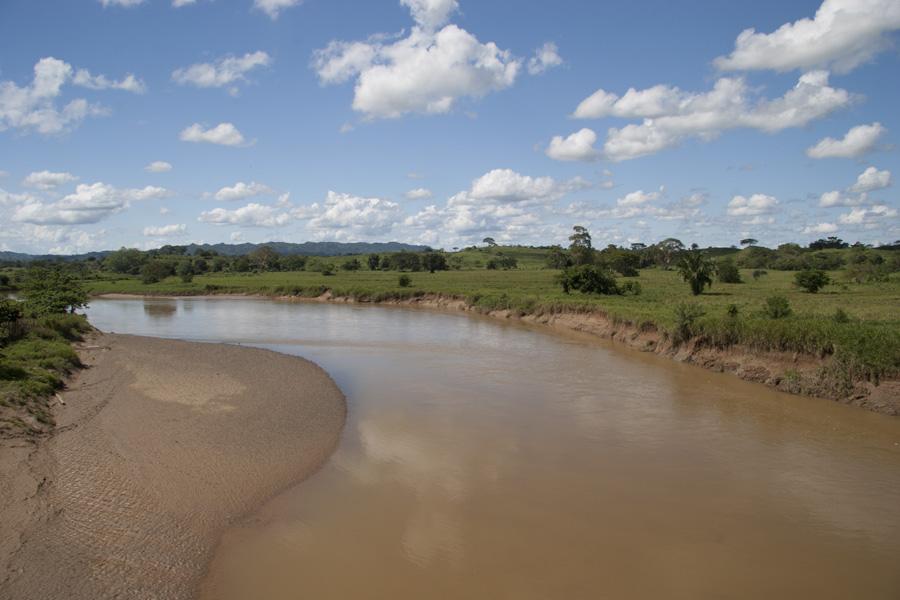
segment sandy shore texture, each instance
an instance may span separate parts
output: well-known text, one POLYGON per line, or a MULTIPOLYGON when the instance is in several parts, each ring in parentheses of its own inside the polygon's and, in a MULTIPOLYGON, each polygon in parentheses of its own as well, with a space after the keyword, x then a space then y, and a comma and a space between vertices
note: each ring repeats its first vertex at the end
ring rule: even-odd
POLYGON ((118 335, 97 335, 79 349, 87 368, 72 381, 58 408, 55 434, 37 442, 4 440, 0 455, 0 598, 22 600, 134 598, 175 599, 192 597, 223 530, 279 492, 299 482, 317 470, 335 448, 345 421, 346 405, 342 393, 326 373, 310 361, 259 349, 118 335))

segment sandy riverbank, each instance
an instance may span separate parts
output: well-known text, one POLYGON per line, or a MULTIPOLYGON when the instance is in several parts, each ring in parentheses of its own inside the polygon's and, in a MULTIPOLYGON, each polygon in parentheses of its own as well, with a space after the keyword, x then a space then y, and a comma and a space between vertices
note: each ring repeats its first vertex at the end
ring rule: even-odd
POLYGON ((190 598, 215 546, 226 527, 279 492, 312 474, 335 448, 347 413, 343 395, 325 372, 307 360, 258 349, 117 335, 96 335, 79 350, 88 368, 75 377, 57 410, 57 432, 37 443, 19 440, 3 441, 0 461, 0 599, 190 598))

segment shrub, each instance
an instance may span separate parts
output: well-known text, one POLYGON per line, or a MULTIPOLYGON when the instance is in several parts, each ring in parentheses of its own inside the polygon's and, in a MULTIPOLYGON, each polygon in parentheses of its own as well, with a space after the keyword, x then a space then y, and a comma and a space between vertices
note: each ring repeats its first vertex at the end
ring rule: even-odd
POLYGON ((694 337, 698 332, 696 323, 698 319, 704 315, 705 311, 699 304, 692 302, 683 302, 675 306, 675 326, 673 340, 676 344, 682 343, 694 337))
POLYGON ((173 270, 171 264, 167 262, 159 260, 151 260, 144 265, 141 270, 141 281, 145 284, 151 284, 159 282, 173 274, 173 270))
POLYGON ((739 269, 730 257, 719 262, 717 269, 718 278, 720 282, 724 283, 737 284, 743 283, 739 269))
POLYGON ((849 314, 841 308, 837 308, 835 312, 831 318, 837 323, 847 323, 851 320, 849 314))
POLYGON ((341 266, 342 269, 346 271, 356 271, 360 270, 362 266, 360 261, 355 258, 351 259, 351 260, 344 262, 341 266))
POLYGON ((767 298, 763 311, 765 315, 772 319, 780 319, 789 316, 792 312, 789 302, 785 297, 778 295, 767 298))
POLYGON ((642 292, 642 287, 640 283, 636 281, 628 281, 623 284, 620 289, 620 294, 640 295, 642 292))
POLYGON ((403 274, 398 277, 398 285, 404 288, 412 286, 412 281, 409 275, 403 274))
POLYGON ((28 270, 24 290, 26 312, 36 316, 72 312, 87 305, 88 294, 72 274, 59 268, 51 269, 36 267, 28 270))
POLYGON ((608 269, 601 266, 588 264, 565 269, 557 278, 558 283, 562 286, 564 293, 568 293, 573 289, 588 294, 617 295, 622 293, 617 284, 615 275, 608 269))
POLYGON ((727 315, 731 318, 736 318, 739 314, 739 307, 733 303, 728 305, 726 309, 727 315))
POLYGON ((194 273, 193 266, 190 260, 184 260, 177 265, 176 274, 180 277, 182 282, 186 283, 190 283, 193 279, 194 273))
POLYGON ((825 271, 810 269, 799 272, 795 274, 795 284, 804 290, 809 293, 817 293, 821 288, 830 283, 830 278, 825 271))
POLYGON ((767 271, 762 269, 757 269, 752 272, 752 276, 754 280, 757 280, 764 276, 765 276, 769 275, 767 271))
POLYGON ((517 259, 513 257, 499 254, 491 259, 486 263, 486 269, 491 270, 509 270, 516 269, 518 266, 517 259))

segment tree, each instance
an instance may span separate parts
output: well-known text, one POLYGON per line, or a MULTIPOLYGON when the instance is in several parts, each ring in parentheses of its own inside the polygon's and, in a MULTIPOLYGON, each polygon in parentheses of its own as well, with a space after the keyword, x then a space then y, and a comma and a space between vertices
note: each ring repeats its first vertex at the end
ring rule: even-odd
POLYGON ((449 267, 445 255, 440 252, 427 252, 423 254, 421 259, 422 263, 422 267, 432 273, 439 270, 443 271, 448 270, 449 267))
POLYGON ((303 255, 294 255, 281 256, 279 259, 279 269, 282 271, 294 272, 304 270, 307 261, 307 257, 303 255))
POLYGON ((654 248, 658 264, 668 270, 674 263, 679 254, 685 249, 684 244, 679 240, 675 238, 667 238, 656 244, 654 248))
POLYGON ((354 258, 344 262, 341 266, 342 269, 348 271, 356 271, 361 270, 362 266, 360 262, 357 258, 354 258))
POLYGON ((154 259, 147 262, 143 267, 141 271, 141 279, 144 284, 152 284, 160 281, 173 274, 173 270, 171 262, 164 260, 154 259))
POLYGON ((17 336, 17 325, 23 315, 20 303, 14 300, 0 299, 0 344, 1 344, 17 336))
POLYGON ((546 259, 546 264, 548 268, 555 269, 564 269, 572 265, 572 260, 568 253, 559 246, 555 246, 551 247, 546 259))
POLYGON ((34 316, 53 314, 61 314, 72 312, 87 305, 88 295, 81 285, 71 274, 59 268, 51 268, 33 267, 27 271, 23 289, 26 311, 34 316))
POLYGON ((499 252, 498 255, 490 259, 486 264, 486 269, 491 270, 510 270, 518 268, 517 259, 514 257, 505 255, 499 252))
POLYGON ((276 270, 279 262, 279 254, 266 244, 252 251, 248 256, 249 263, 254 269, 262 272, 276 270))
POLYGON ((487 237, 483 239, 483 243, 490 247, 496 247, 497 245, 496 241, 491 237, 487 237))
POLYGON ((622 293, 616 282, 616 278, 612 271, 602 266, 590 264, 570 267, 566 269, 557 277, 557 281, 563 289, 564 293, 568 294, 572 289, 588 294, 617 295, 622 293))
POLYGON ((848 244, 839 238, 830 235, 828 238, 817 240, 809 244, 809 248, 814 250, 835 249, 842 249, 848 247, 848 244))
POLYGON ((682 277, 690 286, 693 295, 700 295, 706 287, 711 287, 713 282, 713 276, 716 270, 715 264, 694 244, 691 249, 683 253, 678 265, 678 270, 682 277))
POLYGON ((398 285, 401 287, 410 287, 412 284, 411 278, 405 274, 401 274, 398 279, 398 285))
POLYGON ((193 265, 190 259, 186 259, 179 263, 176 269, 176 274, 181 278, 182 282, 186 283, 190 283, 193 279, 194 274, 194 270, 193 265))
POLYGON ((113 272, 123 274, 138 274, 147 257, 140 250, 133 248, 123 248, 109 254, 104 261, 105 268, 113 272))
POLYGON ((573 227, 573 233, 569 237, 570 244, 569 251, 572 261, 576 265, 584 265, 592 263, 594 258, 594 254, 591 235, 585 227, 577 225, 573 227))
POLYGON ((378 270, 380 265, 380 256, 377 254, 372 254, 367 257, 367 262, 368 268, 372 271, 378 270))
POLYGON ((830 278, 824 271, 812 269, 809 269, 795 273, 795 284, 804 290, 809 293, 817 293, 821 288, 830 283, 830 278))
POLYGON ((389 264, 391 269, 403 271, 421 271, 421 260, 419 255, 411 252, 402 251, 391 255, 389 264))
POLYGON ((718 264, 717 269, 718 278, 720 282, 736 284, 743 283, 740 272, 733 259, 729 257, 721 260, 718 264))
POLYGON ((753 238, 746 238, 741 240, 740 241, 740 245, 746 247, 754 246, 758 244, 758 240, 757 240, 753 238))

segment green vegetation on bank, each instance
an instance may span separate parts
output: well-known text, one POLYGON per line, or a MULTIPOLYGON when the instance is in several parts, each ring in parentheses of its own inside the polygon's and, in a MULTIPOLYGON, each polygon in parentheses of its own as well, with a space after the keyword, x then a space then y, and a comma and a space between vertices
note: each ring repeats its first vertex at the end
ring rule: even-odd
POLYGON ((88 296, 78 281, 69 273, 56 269, 33 268, 26 272, 22 281, 22 293, 25 300, 0 299, 0 436, 33 434, 47 431, 54 423, 49 404, 53 393, 63 387, 64 377, 82 365, 70 342, 81 339, 81 335, 90 329, 85 317, 72 313, 75 309, 85 306, 88 296))
MULTIPOLYGON (((361 301, 379 302, 435 295, 459 299, 480 311, 507 310, 520 314, 594 312, 641 329, 656 329, 678 344, 688 340, 723 348, 737 343, 759 351, 788 351, 830 358, 828 379, 849 391, 852 382, 900 375, 900 245, 872 248, 857 244, 852 247, 836 238, 822 239, 806 247, 787 243, 774 250, 756 246, 756 240, 742 240, 743 248, 690 248, 672 238, 650 245, 594 249, 587 229, 575 228, 568 248, 499 246, 488 238, 484 245, 454 251, 330 257, 281 256, 265 247, 239 258, 204 254, 188 256, 176 246, 149 252, 122 249, 101 261, 87 261, 70 266, 91 294, 116 293, 171 295, 232 294, 315 297, 327 292, 361 301)), ((6 272, 14 286, 19 273, 12 269, 6 272)))

